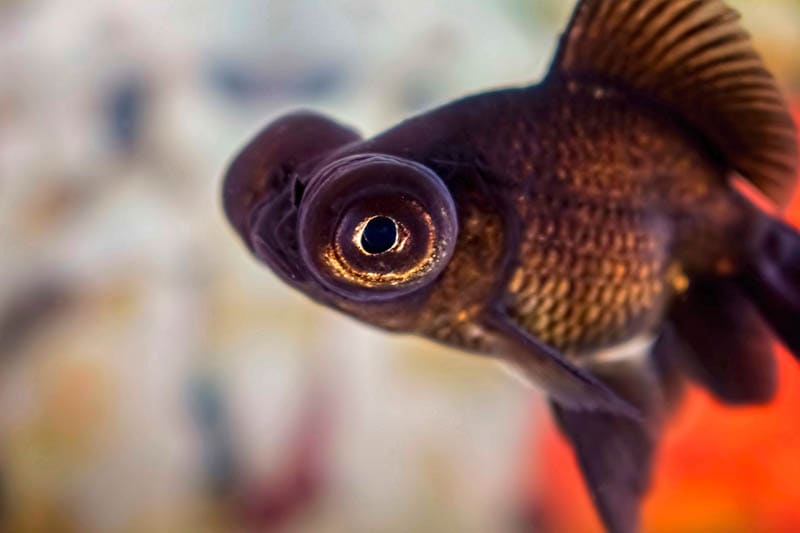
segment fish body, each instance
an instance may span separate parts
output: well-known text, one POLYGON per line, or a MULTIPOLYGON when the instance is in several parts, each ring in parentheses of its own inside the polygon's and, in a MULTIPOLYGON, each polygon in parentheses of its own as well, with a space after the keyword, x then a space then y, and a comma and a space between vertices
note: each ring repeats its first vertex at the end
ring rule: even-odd
POLYGON ((487 272, 504 273, 504 304, 517 323, 541 340, 569 355, 590 354, 641 334, 655 334, 670 300, 685 290, 689 274, 709 274, 738 253, 741 237, 752 232, 753 215, 743 208, 740 194, 725 184, 727 169, 692 133, 666 115, 608 85, 571 80, 564 83, 502 91, 470 97, 405 124, 351 151, 372 150, 420 160, 442 177, 461 208, 462 229, 476 228, 463 234, 453 265, 433 292, 431 302, 445 302, 420 315, 415 331, 464 349, 475 348, 469 334, 479 327, 463 318, 471 306, 482 308, 493 295, 494 282, 482 288, 487 272), (413 133, 428 130, 428 123, 447 124, 448 136, 419 137, 413 133))
POLYGON ((462 349, 510 362, 548 393, 558 424, 573 447, 605 527, 611 532, 637 531, 639 504, 649 485, 649 471, 659 431, 686 377, 705 386, 722 401, 735 404, 768 402, 776 390, 772 340, 781 339, 795 355, 800 353, 800 234, 752 203, 732 181, 738 174, 777 206, 787 202, 798 168, 797 131, 775 82, 738 23, 738 15, 719 0, 581 0, 563 36, 550 73, 540 84, 473 95, 410 119, 366 141, 352 129, 312 112, 295 112, 268 125, 234 160, 225 178, 223 201, 227 216, 252 253, 288 283, 315 300, 383 329, 421 335, 462 349))

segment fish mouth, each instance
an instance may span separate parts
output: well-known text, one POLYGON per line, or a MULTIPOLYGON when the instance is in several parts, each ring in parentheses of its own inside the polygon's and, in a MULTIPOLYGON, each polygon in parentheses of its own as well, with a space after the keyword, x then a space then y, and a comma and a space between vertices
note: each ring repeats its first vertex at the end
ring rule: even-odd
POLYGON ((227 218, 256 258, 265 263, 289 284, 298 285, 307 279, 301 262, 296 233, 297 210, 293 196, 302 191, 295 170, 268 151, 271 146, 258 146, 257 159, 246 151, 232 164, 227 174, 223 191, 224 208, 227 218))
POLYGON ((297 210, 305 188, 304 178, 315 166, 317 162, 336 149, 358 141, 360 137, 355 131, 317 113, 298 111, 281 117, 269 124, 248 143, 231 164, 224 179, 222 194, 223 208, 230 223, 254 255, 269 266, 286 282, 295 286, 306 285, 310 278, 300 255, 297 231, 297 210))
POLYGON ((267 125, 241 150, 230 165, 223 182, 223 206, 228 219, 243 238, 248 234, 248 224, 252 219, 253 209, 258 207, 264 199, 277 196, 294 185, 294 179, 300 167, 306 167, 337 149, 360 140, 360 136, 353 130, 317 113, 305 111, 298 111, 280 117, 267 125))
POLYGON ((299 247, 297 232, 298 211, 293 201, 294 187, 291 187, 266 202, 256 210, 251 226, 249 241, 254 254, 267 265, 286 282, 294 286, 306 285, 309 280, 309 274, 303 263, 299 247))

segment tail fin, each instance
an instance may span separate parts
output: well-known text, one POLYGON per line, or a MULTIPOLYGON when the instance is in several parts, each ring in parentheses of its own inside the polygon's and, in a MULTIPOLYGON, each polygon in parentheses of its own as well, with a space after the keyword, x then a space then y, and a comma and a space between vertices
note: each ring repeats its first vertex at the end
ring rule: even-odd
POLYGON ((779 220, 773 219, 769 221, 765 237, 753 255, 751 264, 740 282, 749 297, 753 301, 776 335, 796 358, 800 359, 800 231, 779 220))
POLYGON ((759 213, 756 223, 765 230, 756 232, 760 237, 737 275, 726 277, 706 277, 693 280, 691 288, 675 302, 670 312, 669 321, 683 347, 673 355, 686 373, 722 401, 731 404, 761 404, 773 399, 776 387, 776 366, 773 354, 773 342, 778 339, 800 360, 800 232, 765 213, 759 213))
POLYGON ((720 400, 729 404, 761 404, 773 399, 776 387, 776 375, 775 362, 772 351, 772 332, 758 310, 734 280, 726 278, 704 278, 693 281, 690 289, 673 306, 670 313, 670 322, 678 335, 681 348, 673 351, 673 356, 690 377, 701 384, 720 400))

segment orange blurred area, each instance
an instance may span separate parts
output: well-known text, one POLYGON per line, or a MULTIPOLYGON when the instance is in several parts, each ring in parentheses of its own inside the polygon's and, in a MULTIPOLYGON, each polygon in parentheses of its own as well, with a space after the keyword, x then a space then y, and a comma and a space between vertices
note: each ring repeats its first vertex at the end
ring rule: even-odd
MULTIPOLYGON (((667 431, 657 461, 653 488, 645 508, 645 532, 654 533, 790 533, 800 531, 800 445, 800 424, 796 423, 800 402, 800 369, 789 354, 780 350, 781 389, 774 403, 765 408, 732 409, 718 404, 705 393, 696 389, 691 390, 667 431)), ((530 466, 539 482, 530 488, 536 500, 546 513, 545 522, 553 532, 590 533, 601 531, 570 450, 551 425, 539 444, 540 455, 530 466)))
MULTIPOLYGON (((767 407, 749 408, 732 408, 721 405, 704 392, 695 388, 690 390, 668 427, 657 458, 653 487, 645 505, 643 530, 648 533, 795 533, 800 531, 800 425, 800 366, 786 350, 779 349, 780 389, 774 402, 767 407)), ((535 440, 536 452, 528 466, 526 477, 530 482, 527 491, 539 512, 547 532, 594 533, 602 530, 581 478, 571 451, 551 421, 548 429, 535 440)), ((794 224, 800 227, 800 194, 796 193, 787 217, 794 224)), ((795 115, 800 122, 800 101, 795 115)))

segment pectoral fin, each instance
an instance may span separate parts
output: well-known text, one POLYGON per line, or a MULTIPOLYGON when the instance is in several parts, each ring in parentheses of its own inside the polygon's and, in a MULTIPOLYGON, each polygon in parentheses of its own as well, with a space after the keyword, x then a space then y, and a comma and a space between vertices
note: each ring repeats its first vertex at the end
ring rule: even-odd
POLYGON ((560 429, 572 446, 592 499, 607 530, 611 533, 634 533, 639 530, 641 502, 649 487, 654 454, 660 429, 667 414, 671 398, 664 386, 661 368, 650 354, 659 351, 661 343, 660 339, 650 352, 636 358, 608 360, 594 359, 588 361, 586 370, 640 410, 644 417, 639 420, 604 412, 582 412, 573 410, 554 401, 552 408, 560 429))
POLYGON ((593 500, 603 522, 610 533, 633 533, 639 530, 639 518, 641 501, 649 485, 655 440, 653 434, 646 425, 628 418, 606 413, 594 413, 573 411, 553 401, 552 408, 560 429, 571 444, 593 500))
POLYGON ((608 413, 632 420, 640 420, 641 416, 637 408, 617 394, 587 371, 571 363, 561 354, 539 341, 515 323, 502 310, 487 316, 485 325, 488 333, 492 336, 496 353, 522 371, 524 375, 540 386, 555 400, 563 406, 577 412, 599 412, 608 413))

